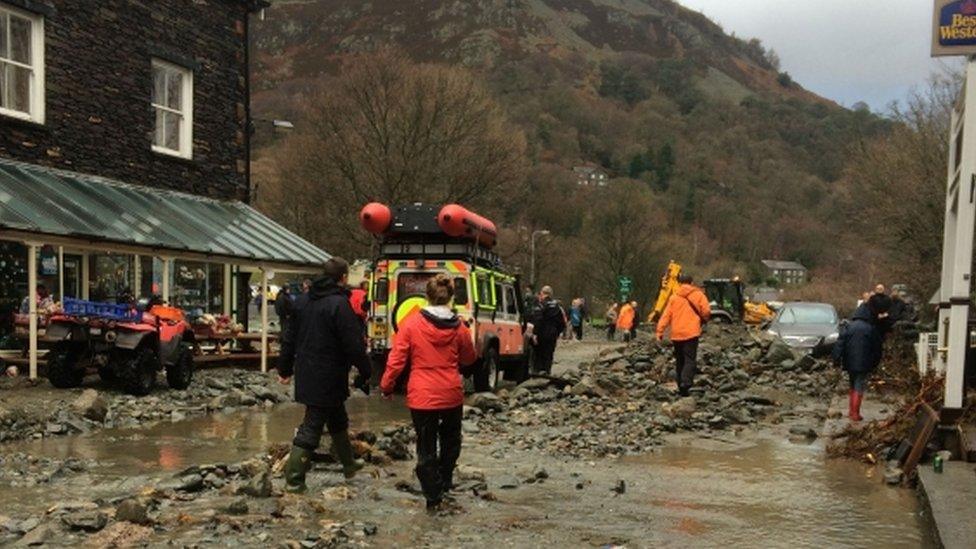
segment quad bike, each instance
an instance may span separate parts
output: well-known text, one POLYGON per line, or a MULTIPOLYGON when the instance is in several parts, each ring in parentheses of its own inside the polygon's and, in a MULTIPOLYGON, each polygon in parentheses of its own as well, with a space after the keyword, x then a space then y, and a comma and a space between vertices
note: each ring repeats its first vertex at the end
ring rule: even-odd
POLYGON ((172 389, 183 390, 191 384, 193 373, 193 331, 182 310, 157 304, 144 313, 126 305, 105 304, 65 298, 64 313, 51 317, 44 339, 51 347, 47 357, 48 380, 57 388, 72 388, 80 385, 89 367, 94 367, 105 382, 118 382, 127 393, 143 397, 152 391, 158 372, 165 369, 168 384, 172 389))

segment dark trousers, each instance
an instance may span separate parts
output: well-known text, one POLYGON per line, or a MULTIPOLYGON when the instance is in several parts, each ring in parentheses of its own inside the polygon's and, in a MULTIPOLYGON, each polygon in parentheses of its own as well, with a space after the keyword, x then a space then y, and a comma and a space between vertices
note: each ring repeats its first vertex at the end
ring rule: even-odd
POLYGON ((583 328, 582 324, 577 326, 573 326, 573 331, 577 340, 582 340, 583 336, 583 328))
POLYGON ((296 433, 293 445, 313 452, 319 447, 323 429, 327 428, 330 434, 335 434, 348 430, 349 424, 348 416, 344 405, 333 407, 320 407, 307 405, 304 418, 296 433))
POLYGON ((863 394, 866 391, 870 374, 867 372, 848 372, 850 389, 863 394))
POLYGON ((612 342, 615 338, 616 328, 615 324, 609 324, 607 330, 607 340, 612 342))
POLYGON ((416 447, 417 459, 416 474, 420 482, 425 497, 428 503, 437 503, 453 485, 453 473, 461 451, 461 441, 462 407, 444 410, 410 410, 417 437, 416 447))
POLYGON ((694 381, 694 377, 697 371, 697 353, 700 339, 697 338, 685 341, 674 341, 674 350, 676 362, 676 379, 681 394, 687 394, 688 390, 693 386, 694 381))
POLYGON ((551 340, 547 339, 539 338, 538 342, 535 346, 533 355, 534 361, 533 368, 536 373, 551 373, 552 366, 554 359, 554 354, 557 343, 556 339, 551 340))

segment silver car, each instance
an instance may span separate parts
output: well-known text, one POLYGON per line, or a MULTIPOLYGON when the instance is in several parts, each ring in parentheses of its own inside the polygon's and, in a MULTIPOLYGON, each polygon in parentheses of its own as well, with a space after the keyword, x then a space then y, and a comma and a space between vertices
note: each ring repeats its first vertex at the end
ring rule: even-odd
POLYGON ((830 304, 801 302, 791 302, 783 305, 767 328, 768 333, 779 337, 789 346, 795 349, 827 353, 837 341, 839 334, 839 317, 834 307, 830 304))

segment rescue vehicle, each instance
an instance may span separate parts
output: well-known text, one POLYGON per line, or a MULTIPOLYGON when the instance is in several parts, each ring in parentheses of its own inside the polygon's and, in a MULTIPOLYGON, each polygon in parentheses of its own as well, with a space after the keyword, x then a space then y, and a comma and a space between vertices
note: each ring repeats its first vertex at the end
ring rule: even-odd
POLYGON ((480 359, 467 379, 476 391, 491 391, 503 378, 521 382, 527 377, 528 351, 524 305, 518 277, 505 269, 494 249, 497 237, 496 226, 491 221, 455 204, 440 207, 416 204, 391 208, 378 202, 365 205, 360 214, 361 225, 378 239, 378 251, 369 273, 370 280, 367 334, 374 370, 374 380, 380 379, 399 327, 405 320, 426 306, 425 289, 429 278, 442 273, 454 278, 455 287, 454 310, 470 329, 480 359))

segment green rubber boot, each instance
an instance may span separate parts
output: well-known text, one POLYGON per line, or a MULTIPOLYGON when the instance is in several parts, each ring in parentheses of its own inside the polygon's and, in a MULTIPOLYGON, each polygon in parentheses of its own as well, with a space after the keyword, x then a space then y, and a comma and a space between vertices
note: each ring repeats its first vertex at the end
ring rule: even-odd
POLYGON ((347 479, 351 479, 355 477, 357 472, 363 469, 365 465, 364 461, 355 458, 351 442, 348 435, 348 431, 343 431, 332 435, 332 452, 342 465, 344 475, 347 479))
POLYGON ((290 493, 304 493, 307 489, 305 482, 307 472, 310 466, 312 452, 301 447, 293 446, 288 459, 284 468, 284 474, 286 482, 285 490, 290 493))

